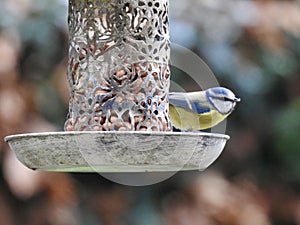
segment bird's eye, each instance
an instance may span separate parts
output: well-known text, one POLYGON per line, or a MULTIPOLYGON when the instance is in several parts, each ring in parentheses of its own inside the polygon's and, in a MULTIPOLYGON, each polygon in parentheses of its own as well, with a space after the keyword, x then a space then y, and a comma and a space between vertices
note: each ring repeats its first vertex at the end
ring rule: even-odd
POLYGON ((224 101, 231 101, 232 103, 233 100, 229 98, 225 97, 224 96, 224 101))
POLYGON ((223 101, 228 101, 232 102, 233 100, 227 97, 219 97, 221 96, 217 97, 216 98, 223 101))

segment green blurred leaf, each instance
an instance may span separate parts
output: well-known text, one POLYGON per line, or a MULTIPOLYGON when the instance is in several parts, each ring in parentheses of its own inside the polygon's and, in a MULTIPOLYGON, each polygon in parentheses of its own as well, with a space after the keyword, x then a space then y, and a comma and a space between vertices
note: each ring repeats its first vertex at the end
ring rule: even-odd
POLYGON ((300 99, 297 99, 285 108, 281 114, 277 117, 275 125, 275 146, 276 152, 287 170, 286 172, 293 176, 292 178, 300 181, 300 172, 299 174, 300 168, 300 99))

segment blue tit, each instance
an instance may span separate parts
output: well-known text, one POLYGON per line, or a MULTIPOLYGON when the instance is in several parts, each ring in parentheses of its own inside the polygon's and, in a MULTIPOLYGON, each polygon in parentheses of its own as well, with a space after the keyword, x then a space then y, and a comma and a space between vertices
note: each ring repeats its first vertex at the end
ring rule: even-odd
POLYGON ((240 98, 237 98, 234 93, 230 90, 226 88, 220 87, 214 87, 208 89, 204 91, 184 93, 178 92, 169 93, 169 113, 171 122, 173 126, 179 129, 189 131, 202 130, 210 128, 218 124, 222 121, 229 115, 233 112, 237 102, 240 102, 240 98))

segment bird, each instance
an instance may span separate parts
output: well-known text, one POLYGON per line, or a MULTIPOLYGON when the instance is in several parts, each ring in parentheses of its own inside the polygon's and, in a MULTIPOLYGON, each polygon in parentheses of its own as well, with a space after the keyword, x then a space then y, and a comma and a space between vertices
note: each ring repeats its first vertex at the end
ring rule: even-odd
POLYGON ((186 131, 194 131, 203 130, 211 128, 215 126, 221 122, 228 116, 232 113, 237 103, 241 101, 241 99, 235 96, 235 94, 230 90, 226 88, 222 87, 213 87, 203 91, 189 92, 186 93, 182 92, 169 92, 169 114, 171 123, 175 128, 186 131))

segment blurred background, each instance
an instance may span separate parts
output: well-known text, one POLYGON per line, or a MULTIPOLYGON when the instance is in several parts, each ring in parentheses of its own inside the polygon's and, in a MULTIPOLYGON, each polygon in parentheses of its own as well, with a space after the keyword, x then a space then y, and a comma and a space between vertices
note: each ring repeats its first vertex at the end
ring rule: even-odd
MULTIPOLYGON (((128 187, 113 183, 96 174, 84 174, 33 172, 19 163, 3 140, 4 136, 19 133, 63 130, 63 125, 67 115, 68 99, 68 90, 66 74, 68 43, 67 18, 67 0, 0 0, 0 225, 95 225, 291 225, 300 225, 300 2, 289 0, 170 0, 171 32, 171 41, 190 49, 200 56, 212 69, 220 84, 233 90, 243 100, 227 121, 227 133, 232 137, 219 159, 204 172, 181 172, 161 183, 145 187, 128 187)), ((171 78, 178 83, 185 83, 185 77, 175 70, 171 78)), ((187 83, 187 90, 195 90, 194 83, 187 83)))

